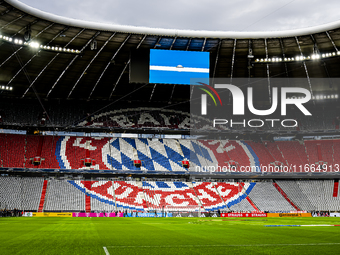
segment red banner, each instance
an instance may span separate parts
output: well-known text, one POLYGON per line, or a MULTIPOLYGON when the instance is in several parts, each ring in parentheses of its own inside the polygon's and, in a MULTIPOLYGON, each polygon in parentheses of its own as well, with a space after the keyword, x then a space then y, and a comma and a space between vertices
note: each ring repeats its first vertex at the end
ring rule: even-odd
POLYGON ((257 213, 221 213, 221 217, 267 217, 267 213, 264 213, 261 212, 257 213))

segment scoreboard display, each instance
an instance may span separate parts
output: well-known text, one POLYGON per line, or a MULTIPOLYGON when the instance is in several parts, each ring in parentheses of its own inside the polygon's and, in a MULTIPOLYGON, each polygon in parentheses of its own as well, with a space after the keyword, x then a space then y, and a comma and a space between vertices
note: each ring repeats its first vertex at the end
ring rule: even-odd
POLYGON ((190 85, 192 78, 209 78, 209 52, 180 51, 170 50, 155 50, 151 49, 150 52, 149 81, 149 83, 181 84, 190 85))
POLYGON ((131 53, 130 72, 130 82, 142 83, 165 84, 199 85, 194 82, 202 79, 206 82, 209 78, 210 53, 208 52, 184 51, 170 50, 150 49, 152 50, 135 51, 131 53))

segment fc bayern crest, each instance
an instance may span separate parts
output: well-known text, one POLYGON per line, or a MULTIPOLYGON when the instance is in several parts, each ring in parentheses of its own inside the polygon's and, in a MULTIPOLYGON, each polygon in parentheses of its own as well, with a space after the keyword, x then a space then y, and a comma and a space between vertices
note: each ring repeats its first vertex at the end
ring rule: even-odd
POLYGON ((109 138, 75 137, 66 136, 60 138, 57 143, 55 153, 61 169, 94 169, 109 170, 109 168, 105 164, 102 159, 102 149, 110 140, 109 138), (91 159, 91 164, 88 168, 84 163, 85 159, 91 159))
POLYGON ((198 140, 197 143, 206 147, 214 155, 213 158, 216 159, 216 164, 206 164, 209 166, 216 166, 213 168, 208 169, 203 167, 203 169, 207 171, 212 169, 216 172, 234 171, 237 172, 242 171, 241 166, 243 166, 245 170, 250 171, 260 171, 260 163, 258 157, 250 145, 243 141, 221 140, 198 140))
POLYGON ((182 165, 182 161, 190 161, 190 166, 189 171, 203 171, 208 168, 213 167, 215 172, 219 172, 221 167, 229 167, 235 163, 235 171, 238 171, 238 165, 249 166, 259 166, 259 162, 256 155, 249 145, 244 142, 236 141, 192 140, 183 139, 179 140, 175 139, 118 138, 107 138, 75 137, 65 136, 58 140, 55 153, 61 169, 85 169, 108 170, 118 170, 169 171, 173 171, 184 172, 189 170, 182 165), (134 164, 134 160, 141 160, 141 166, 137 168, 134 164))

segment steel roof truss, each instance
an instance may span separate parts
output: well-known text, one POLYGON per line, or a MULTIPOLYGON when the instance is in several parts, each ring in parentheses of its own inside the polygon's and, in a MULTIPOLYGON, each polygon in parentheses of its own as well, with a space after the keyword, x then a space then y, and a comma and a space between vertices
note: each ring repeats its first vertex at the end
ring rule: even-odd
MULTIPOLYGON (((91 60, 84 70, 81 74, 77 81, 76 82, 70 92, 67 98, 68 99, 71 95, 75 88, 77 86, 81 79, 84 75, 93 62, 98 56, 105 47, 111 40, 115 35, 117 33, 113 33, 105 42, 101 48, 99 49, 95 55, 91 60)), ((92 41, 93 42, 94 38, 92 41)))
MULTIPOLYGON (((47 98, 55 87, 56 85, 60 80, 68 69, 80 55, 76 55, 70 62, 67 66, 62 72, 56 81, 52 86, 52 87, 48 93, 46 97, 47 98)), ((88 41, 83 47, 80 51, 82 52, 92 41, 94 39, 101 33, 99 32, 97 32, 92 38, 88 40, 88 41)))
MULTIPOLYGON (((118 53, 129 39, 131 36, 131 34, 129 34, 125 39, 123 42, 114 54, 110 60, 107 64, 97 81, 94 86, 88 98, 89 99, 90 99, 93 93, 103 76, 106 71, 111 63, 113 63, 114 60, 118 53)), ((146 36, 145 35, 137 47, 138 48, 144 40, 146 36)), ((117 82, 116 83, 114 89, 116 88, 117 82)), ((113 92, 113 90, 110 96, 110 97, 110 99, 113 92)), ((126 67, 125 65, 124 70, 125 72, 126 67)), ((119 77, 118 82, 120 79, 119 77)))

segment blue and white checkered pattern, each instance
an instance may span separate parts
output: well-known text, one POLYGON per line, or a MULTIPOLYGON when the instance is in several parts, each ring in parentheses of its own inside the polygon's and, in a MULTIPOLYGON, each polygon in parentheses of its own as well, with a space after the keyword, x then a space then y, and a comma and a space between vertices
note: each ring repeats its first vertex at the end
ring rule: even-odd
POLYGON ((185 140, 180 141, 172 139, 152 139, 118 138, 111 139, 109 144, 105 145, 102 150, 103 161, 108 168, 116 170, 138 170, 173 171, 187 171, 187 169, 182 166, 182 160, 188 160, 194 166, 204 166, 218 163, 213 153, 198 141, 185 140), (142 164, 140 169, 135 167, 132 161, 137 159, 141 160, 142 164))

